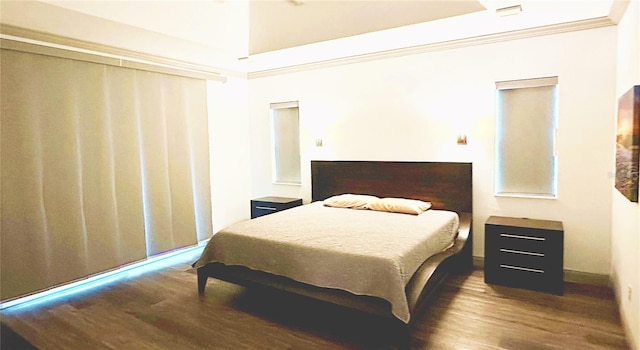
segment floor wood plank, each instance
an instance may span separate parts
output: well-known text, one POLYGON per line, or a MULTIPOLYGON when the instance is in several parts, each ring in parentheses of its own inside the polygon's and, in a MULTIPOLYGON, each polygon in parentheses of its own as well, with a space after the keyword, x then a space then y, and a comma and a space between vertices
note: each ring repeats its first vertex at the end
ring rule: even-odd
POLYGON ((281 292, 248 289, 217 280, 209 280, 205 298, 198 297, 195 275, 188 264, 190 259, 171 267, 48 303, 22 309, 8 309, 1 313, 2 322, 40 349, 331 349, 516 349, 520 350, 557 349, 628 349, 612 292, 608 288, 567 283, 564 296, 484 284, 482 269, 451 278, 423 308, 409 331, 394 322, 340 307, 281 292))

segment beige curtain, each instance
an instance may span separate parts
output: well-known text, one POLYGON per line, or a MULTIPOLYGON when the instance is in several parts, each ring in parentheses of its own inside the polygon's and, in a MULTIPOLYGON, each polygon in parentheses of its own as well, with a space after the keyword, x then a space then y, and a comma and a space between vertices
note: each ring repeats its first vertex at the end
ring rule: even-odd
POLYGON ((0 176, 0 287, 2 300, 38 291, 177 248, 195 244, 199 238, 211 235, 206 82, 201 80, 2 49, 1 53, 0 176))

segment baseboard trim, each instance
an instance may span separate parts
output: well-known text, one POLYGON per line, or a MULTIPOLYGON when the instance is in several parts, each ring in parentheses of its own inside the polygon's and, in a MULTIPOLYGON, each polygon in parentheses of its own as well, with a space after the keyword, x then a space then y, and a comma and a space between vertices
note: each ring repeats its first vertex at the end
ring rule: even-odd
MULTIPOLYGON (((603 286, 611 288, 612 286, 611 279, 610 275, 590 273, 572 270, 564 269, 564 281, 567 282, 573 283, 590 285, 603 286)), ((473 256, 473 266, 480 269, 484 268, 484 257, 479 257, 473 256)))
POLYGON ((479 257, 473 256, 473 265, 475 268, 482 269, 484 268, 484 259, 483 257, 479 257))
POLYGON ((564 269, 564 278, 565 282, 569 282, 574 283, 601 286, 612 288, 611 280, 609 275, 583 272, 564 269))

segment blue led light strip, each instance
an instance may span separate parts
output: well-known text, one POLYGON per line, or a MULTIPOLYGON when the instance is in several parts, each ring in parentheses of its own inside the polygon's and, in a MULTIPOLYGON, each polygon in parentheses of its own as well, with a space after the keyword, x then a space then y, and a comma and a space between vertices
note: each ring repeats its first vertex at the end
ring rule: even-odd
POLYGON ((148 272, 154 271, 174 265, 178 263, 182 263, 191 256, 198 257, 204 248, 205 240, 198 245, 173 251, 163 254, 148 258, 146 260, 127 265, 123 267, 67 284, 59 286, 40 292, 19 298, 0 303, 0 310, 11 308, 14 309, 21 309, 52 301, 60 298, 67 297, 73 294, 92 289, 111 283, 136 277, 148 272))

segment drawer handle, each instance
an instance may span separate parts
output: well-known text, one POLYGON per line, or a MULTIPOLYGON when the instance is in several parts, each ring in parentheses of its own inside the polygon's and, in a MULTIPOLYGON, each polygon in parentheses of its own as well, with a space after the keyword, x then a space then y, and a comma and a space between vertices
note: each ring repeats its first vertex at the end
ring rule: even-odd
POLYGON ((274 211, 278 209, 277 208, 271 207, 259 206, 254 207, 257 209, 261 209, 274 211))
POLYGON ((547 240, 543 237, 537 237, 529 236, 517 235, 513 234, 501 233, 500 236, 503 237, 509 238, 524 239, 529 240, 544 241, 547 240))
POLYGON ((523 251, 507 249, 502 249, 501 247, 500 252, 518 254, 522 255, 526 255, 543 257, 546 255, 544 253, 540 253, 523 251))
POLYGON ((517 270, 532 272, 537 273, 544 273, 544 270, 535 269, 522 267, 515 266, 509 265, 505 265, 501 264, 500 267, 503 268, 517 270))

